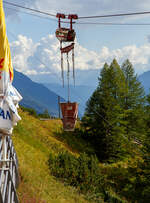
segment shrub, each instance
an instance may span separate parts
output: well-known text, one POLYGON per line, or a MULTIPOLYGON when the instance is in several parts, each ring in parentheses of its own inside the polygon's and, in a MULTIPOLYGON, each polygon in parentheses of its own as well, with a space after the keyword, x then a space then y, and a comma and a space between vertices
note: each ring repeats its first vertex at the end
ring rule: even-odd
POLYGON ((53 175, 58 178, 65 183, 78 188, 80 192, 86 194, 87 199, 93 201, 102 202, 102 198, 109 201, 110 202, 122 202, 119 198, 111 194, 104 186, 104 175, 102 175, 97 157, 94 155, 89 156, 85 153, 81 153, 79 157, 76 157, 71 154, 67 152, 63 152, 61 153, 60 153, 56 156, 52 154, 50 154, 49 161, 49 165, 52 176, 53 175))
POLYGON ((41 118, 50 119, 50 117, 49 113, 47 109, 45 109, 43 113, 38 114, 39 117, 41 118))
POLYGON ((28 112, 30 116, 31 115, 35 117, 39 117, 38 116, 35 110, 31 108, 22 106, 20 106, 21 108, 24 112, 28 112))

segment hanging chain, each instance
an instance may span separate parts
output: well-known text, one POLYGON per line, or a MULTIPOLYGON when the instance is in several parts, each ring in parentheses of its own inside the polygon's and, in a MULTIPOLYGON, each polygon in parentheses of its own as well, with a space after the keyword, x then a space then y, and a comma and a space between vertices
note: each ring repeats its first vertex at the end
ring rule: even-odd
MULTIPOLYGON (((63 54, 61 50, 61 74, 63 86, 64 88, 64 73, 63 60, 63 54)), ((60 41, 60 51, 62 48, 62 41, 60 41)))
POLYGON ((73 74, 74 86, 75 88, 75 70, 74 57, 74 47, 72 50, 72 58, 73 70, 73 74))
POLYGON ((69 63, 68 52, 67 54, 67 72, 68 86, 68 103, 70 100, 70 89, 69 82, 70 68, 69 63))

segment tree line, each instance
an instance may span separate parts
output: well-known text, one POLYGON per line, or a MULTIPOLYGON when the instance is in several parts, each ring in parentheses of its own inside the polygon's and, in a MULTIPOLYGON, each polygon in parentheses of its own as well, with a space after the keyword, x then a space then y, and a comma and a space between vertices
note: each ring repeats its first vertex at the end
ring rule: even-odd
POLYGON ((144 89, 141 84, 138 80, 138 76, 135 74, 134 69, 130 61, 126 60, 120 67, 115 58, 109 66, 106 62, 104 65, 98 78, 98 85, 96 89, 90 98, 87 103, 86 110, 83 118, 82 119, 82 125, 85 130, 86 135, 93 145, 96 153, 100 161, 109 161, 113 160, 120 159, 125 156, 129 156, 129 149, 133 146, 139 145, 143 143, 147 136, 149 136, 150 122, 150 96, 145 96, 144 89))
POLYGON ((100 162, 109 163, 128 160, 136 160, 136 164, 132 167, 132 163, 128 163, 126 170, 126 174, 123 174, 124 168, 120 169, 120 174, 116 172, 112 175, 112 181, 116 175, 116 184, 123 182, 124 185, 119 186, 118 192, 127 198, 130 202, 149 202, 150 198, 150 93, 146 95, 137 75, 134 70, 133 66, 128 59, 120 66, 115 58, 110 65, 105 63, 98 78, 98 85, 87 103, 85 113, 82 119, 82 125, 84 137, 91 143, 100 162), (121 176, 122 181, 118 182, 121 176))

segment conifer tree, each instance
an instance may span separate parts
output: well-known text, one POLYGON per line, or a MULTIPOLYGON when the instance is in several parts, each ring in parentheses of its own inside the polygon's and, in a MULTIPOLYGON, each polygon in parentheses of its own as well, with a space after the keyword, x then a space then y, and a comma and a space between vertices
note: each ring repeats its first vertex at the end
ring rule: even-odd
POLYGON ((149 93, 146 97, 145 114, 146 132, 146 136, 144 137, 144 141, 142 142, 142 146, 141 151, 142 149, 142 154, 143 162, 141 163, 140 164, 138 168, 140 168, 139 172, 136 175, 136 183, 139 187, 140 185, 140 198, 137 194, 138 200, 140 199, 140 202, 149 202, 150 198, 150 95, 149 93), (142 170, 142 174, 141 172, 142 170))
POLYGON ((102 160, 106 160, 119 157, 122 150, 122 146, 124 139, 123 135, 125 127, 124 126, 123 113, 122 108, 123 104, 123 100, 125 92, 125 78, 123 73, 120 67, 115 59, 114 59, 109 68, 108 64, 105 64, 101 72, 99 79, 99 83, 97 88, 89 100, 87 106, 85 114, 83 118, 83 125, 87 129, 88 133, 91 138, 96 150, 98 157, 102 160))
POLYGON ((150 133, 150 95, 149 93, 146 97, 145 113, 145 118, 146 132, 149 133, 150 133))
POLYGON ((150 198, 150 131, 148 130, 144 139, 144 142, 142 139, 142 144, 140 148, 141 153, 143 160, 142 162, 139 162, 137 172, 136 170, 135 183, 135 188, 136 188, 135 192, 134 197, 136 197, 135 201, 136 200, 142 203, 149 202, 150 198))
POLYGON ((134 72, 133 66, 132 65, 128 59, 123 63, 122 68, 124 74, 126 87, 126 94, 124 98, 124 102, 123 106, 125 115, 126 127, 126 135, 128 136, 129 140, 132 138, 139 138, 143 136, 145 132, 144 116, 144 112, 145 96, 144 90, 141 84, 138 80, 137 76, 134 72))

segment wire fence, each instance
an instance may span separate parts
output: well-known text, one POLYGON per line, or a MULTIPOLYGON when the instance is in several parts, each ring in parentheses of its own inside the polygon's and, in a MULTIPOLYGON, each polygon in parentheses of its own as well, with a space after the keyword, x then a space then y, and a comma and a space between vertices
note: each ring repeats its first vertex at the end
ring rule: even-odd
POLYGON ((6 136, 0 135, 0 203, 19 203, 18 196, 17 198, 16 188, 18 187, 19 183, 18 165, 18 161, 15 149, 13 145, 12 138, 11 140, 10 136, 6 136), (4 154, 6 154, 6 157, 4 157, 4 154))

